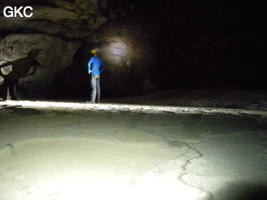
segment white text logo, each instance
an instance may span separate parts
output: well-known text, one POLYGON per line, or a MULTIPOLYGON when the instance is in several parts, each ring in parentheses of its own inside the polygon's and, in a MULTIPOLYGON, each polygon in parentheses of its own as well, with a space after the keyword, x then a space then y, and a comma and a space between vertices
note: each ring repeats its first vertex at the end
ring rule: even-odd
POLYGON ((33 8, 31 6, 27 6, 23 7, 23 6, 18 7, 16 6, 12 7, 10 6, 6 6, 3 11, 3 15, 8 18, 23 17, 24 17, 28 18, 33 16, 33 8))

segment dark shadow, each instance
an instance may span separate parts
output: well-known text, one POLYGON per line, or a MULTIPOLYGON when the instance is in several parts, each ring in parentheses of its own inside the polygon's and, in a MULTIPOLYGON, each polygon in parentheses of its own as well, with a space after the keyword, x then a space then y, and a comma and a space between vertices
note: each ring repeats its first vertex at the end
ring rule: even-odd
POLYGON ((3 85, 1 87, 1 95, 2 99, 6 100, 8 97, 8 90, 10 96, 12 100, 16 100, 17 98, 15 92, 16 94, 16 89, 19 84, 19 80, 20 78, 24 78, 32 75, 36 73, 36 72, 41 66, 41 65, 36 59, 36 58, 39 54, 41 51, 41 49, 34 49, 29 52, 28 53, 26 57, 22 58, 16 60, 11 62, 7 62, 2 65, 0 65, 0 74, 4 79, 3 85), (1 71, 5 68, 11 68, 5 72, 1 71))
POLYGON ((215 198, 216 200, 216 196, 221 197, 220 199, 231 200, 266 200, 267 198, 267 182, 265 183, 247 183, 239 182, 241 183, 236 183, 230 184, 224 188, 216 194, 215 198))

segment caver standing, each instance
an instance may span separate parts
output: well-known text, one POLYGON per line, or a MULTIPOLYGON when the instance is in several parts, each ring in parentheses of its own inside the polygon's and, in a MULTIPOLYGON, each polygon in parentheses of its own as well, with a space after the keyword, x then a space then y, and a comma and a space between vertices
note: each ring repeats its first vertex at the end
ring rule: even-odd
POLYGON ((94 49, 90 51, 94 56, 90 58, 89 62, 88 63, 88 72, 91 76, 91 85, 92 89, 91 94, 91 101, 87 102, 90 103, 99 103, 100 101, 100 95, 101 91, 100 86, 100 76, 102 72, 103 72, 105 67, 103 61, 99 58, 98 53, 99 52, 95 49, 94 49))

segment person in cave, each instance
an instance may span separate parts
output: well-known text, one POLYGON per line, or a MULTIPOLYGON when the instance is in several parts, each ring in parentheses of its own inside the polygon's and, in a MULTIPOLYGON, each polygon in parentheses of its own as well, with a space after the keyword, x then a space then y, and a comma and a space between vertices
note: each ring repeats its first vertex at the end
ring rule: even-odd
POLYGON ((91 100, 86 103, 100 103, 100 75, 104 70, 105 66, 102 60, 99 58, 97 49, 94 49, 90 51, 93 55, 90 59, 88 63, 88 74, 91 75, 91 89, 92 87, 91 94, 91 100))
POLYGON ((8 94, 8 90, 11 100, 16 100, 17 98, 15 94, 16 88, 19 83, 19 79, 22 78, 27 77, 35 73, 41 65, 34 59, 39 55, 39 54, 41 50, 39 49, 33 49, 35 50, 31 50, 28 54, 27 57, 23 58, 10 62, 8 62, 0 66, 0 74, 4 79, 1 90, 2 96, 2 100, 7 100, 8 94))

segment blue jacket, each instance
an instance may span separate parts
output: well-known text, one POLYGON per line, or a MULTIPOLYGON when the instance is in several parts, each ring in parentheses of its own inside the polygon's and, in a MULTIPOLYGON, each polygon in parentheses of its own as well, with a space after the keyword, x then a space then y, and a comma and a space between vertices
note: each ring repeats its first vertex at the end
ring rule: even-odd
POLYGON ((95 56, 91 57, 88 63, 88 72, 92 70, 91 74, 94 75, 99 75, 103 72, 105 67, 103 62, 98 56, 95 56))

